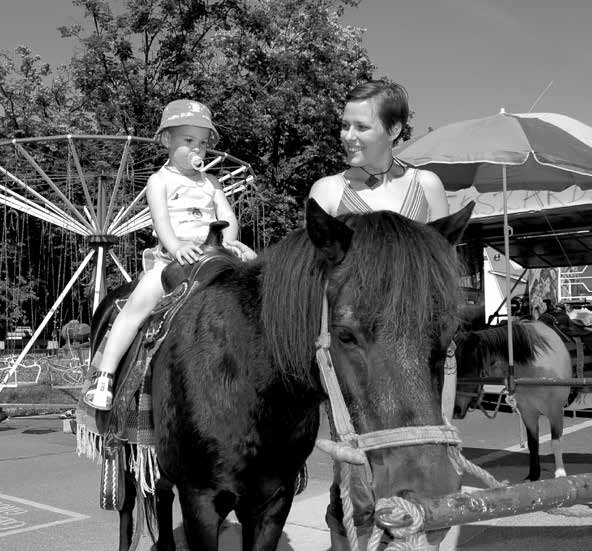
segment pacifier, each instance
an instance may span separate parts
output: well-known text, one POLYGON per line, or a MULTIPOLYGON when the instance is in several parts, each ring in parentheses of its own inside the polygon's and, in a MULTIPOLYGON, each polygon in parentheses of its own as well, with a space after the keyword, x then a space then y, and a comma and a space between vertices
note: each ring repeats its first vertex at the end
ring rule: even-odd
POLYGON ((184 171, 191 170, 202 171, 204 167, 204 158, 198 153, 185 146, 182 146, 177 149, 174 154, 174 164, 180 169, 184 171))
POLYGON ((200 155, 197 153, 193 151, 191 151, 188 156, 188 161, 190 166, 195 170, 202 171, 204 167, 204 158, 200 155))

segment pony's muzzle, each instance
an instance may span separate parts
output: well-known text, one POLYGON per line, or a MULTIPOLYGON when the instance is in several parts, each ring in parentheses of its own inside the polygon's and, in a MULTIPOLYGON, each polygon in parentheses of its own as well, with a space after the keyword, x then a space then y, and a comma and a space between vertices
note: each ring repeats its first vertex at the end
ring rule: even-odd
POLYGON ((406 446, 368 452, 368 456, 373 474, 372 489, 376 500, 383 498, 387 499, 393 496, 403 497, 407 495, 414 495, 435 497, 457 492, 460 488, 460 476, 456 471, 449 457, 446 444, 423 444, 422 445, 406 446))

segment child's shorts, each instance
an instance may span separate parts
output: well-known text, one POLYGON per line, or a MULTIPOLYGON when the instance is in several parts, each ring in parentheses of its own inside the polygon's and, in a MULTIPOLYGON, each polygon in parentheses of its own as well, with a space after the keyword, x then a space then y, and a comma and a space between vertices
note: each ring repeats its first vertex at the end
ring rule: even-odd
POLYGON ((142 254, 142 265, 145 272, 149 271, 157 267, 163 268, 176 259, 172 256, 160 243, 153 248, 145 249, 142 254))

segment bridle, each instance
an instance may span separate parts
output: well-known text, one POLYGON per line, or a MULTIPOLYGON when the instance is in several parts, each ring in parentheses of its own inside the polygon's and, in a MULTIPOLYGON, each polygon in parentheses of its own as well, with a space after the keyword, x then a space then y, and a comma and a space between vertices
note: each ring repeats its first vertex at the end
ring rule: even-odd
MULTIPOLYGON (((330 413, 335 431, 335 441, 317 440, 317 446, 331 455, 333 460, 340 463, 343 471, 343 466, 362 465, 370 489, 373 475, 366 453, 372 450, 414 445, 439 444, 448 446, 449 456, 456 471, 460 475, 462 471, 457 462, 457 455, 453 450, 458 451, 461 441, 458 430, 445 419, 445 425, 402 427, 375 431, 363 434, 356 433, 337 379, 330 352, 331 337, 328 325, 328 301, 326 287, 323 296, 320 333, 316 343, 316 358, 321 376, 321 381, 329 399, 330 413)), ((346 471, 340 487, 344 513, 344 524, 352 550, 358 549, 356 531, 353 522, 353 508, 350 498, 348 504, 349 488, 349 476, 346 471)), ((417 532, 417 526, 410 527, 408 522, 387 528, 392 537, 404 538, 417 532)), ((383 508, 372 495, 375 504, 376 516, 386 516, 383 508)), ((406 501, 398 497, 392 499, 406 501)))

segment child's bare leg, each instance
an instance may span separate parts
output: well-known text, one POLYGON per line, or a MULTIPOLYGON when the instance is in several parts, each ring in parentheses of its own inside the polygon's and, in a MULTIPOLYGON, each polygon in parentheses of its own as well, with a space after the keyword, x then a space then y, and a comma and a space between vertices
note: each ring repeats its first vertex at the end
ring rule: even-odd
POLYGON ((98 409, 110 409, 112 398, 112 378, 123 356, 133 341, 139 329, 163 295, 163 290, 161 280, 162 267, 156 267, 144 275, 128 299, 122 310, 116 317, 105 345, 100 364, 97 368, 98 375, 96 384, 92 385, 85 395, 85 402, 98 409))

